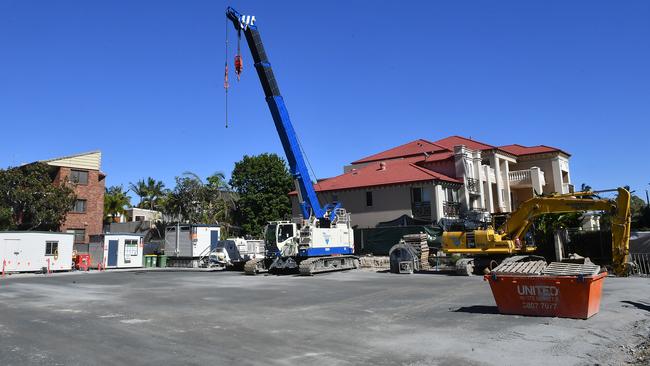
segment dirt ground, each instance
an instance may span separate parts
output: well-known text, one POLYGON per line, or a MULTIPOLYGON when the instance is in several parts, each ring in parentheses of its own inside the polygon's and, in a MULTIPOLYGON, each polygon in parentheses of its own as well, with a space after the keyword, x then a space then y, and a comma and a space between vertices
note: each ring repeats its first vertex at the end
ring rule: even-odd
POLYGON ((286 276, 245 276, 237 272, 137 271, 119 272, 17 276, 0 280, 0 365, 94 365, 117 364, 142 365, 180 364, 199 365, 422 365, 648 365, 650 327, 650 278, 606 278, 600 313, 587 320, 502 315, 498 313, 488 285, 481 277, 463 277, 435 274, 400 275, 362 271, 335 273, 310 277, 286 276))

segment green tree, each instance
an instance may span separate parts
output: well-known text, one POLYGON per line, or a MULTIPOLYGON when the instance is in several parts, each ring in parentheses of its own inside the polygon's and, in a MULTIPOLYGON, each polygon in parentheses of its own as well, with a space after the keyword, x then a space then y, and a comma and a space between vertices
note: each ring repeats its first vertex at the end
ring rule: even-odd
POLYGON ((170 216, 178 217, 179 219, 194 223, 209 223, 207 224, 219 223, 227 225, 231 223, 232 212, 236 206, 237 195, 232 191, 225 181, 224 173, 218 172, 208 177, 206 184, 197 174, 190 172, 186 172, 181 176, 176 178, 176 186, 166 197, 163 212, 170 216))
POLYGON ((230 185, 239 196, 236 213, 236 221, 245 235, 261 236, 265 225, 269 221, 291 218, 291 202, 288 194, 293 188, 293 180, 283 159, 277 155, 265 153, 257 156, 244 156, 242 160, 236 163, 230 181, 230 185))
POLYGON ((64 220, 66 215, 71 209, 76 199, 72 186, 64 178, 60 184, 53 183, 54 173, 51 167, 43 163, 36 163, 0 171, 0 229, 55 231, 59 229, 64 220))
POLYGON ((144 200, 141 204, 140 208, 147 208, 153 210, 159 209, 162 200, 167 193, 164 183, 162 181, 158 181, 150 177, 148 177, 146 181, 145 190, 144 189, 145 196, 144 200))
POLYGON ((139 199, 139 201, 136 207, 141 207, 142 203, 143 205, 144 200, 147 196, 147 185, 144 179, 142 179, 134 183, 132 182, 129 183, 129 190, 133 192, 139 199))
POLYGON ((125 212, 127 208, 131 206, 130 201, 130 197, 126 193, 121 185, 119 186, 113 186, 106 188, 104 199, 104 208, 105 222, 109 222, 113 220, 117 217, 125 212))

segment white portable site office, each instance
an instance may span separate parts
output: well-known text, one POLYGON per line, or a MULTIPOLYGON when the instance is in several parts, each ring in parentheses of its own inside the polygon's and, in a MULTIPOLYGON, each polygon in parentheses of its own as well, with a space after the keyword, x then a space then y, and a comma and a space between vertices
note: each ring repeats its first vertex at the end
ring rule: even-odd
POLYGON ((91 257, 91 266, 96 268, 100 263, 103 268, 132 268, 143 267, 143 236, 138 234, 126 233, 106 233, 92 236, 89 245, 89 253, 91 257))
POLYGON ((4 269, 5 272, 34 272, 49 268, 50 271, 64 271, 71 270, 72 266, 72 255, 74 238, 74 234, 68 233, 42 232, 8 232, 0 232, 0 270, 4 269))
POLYGON ((191 224, 180 224, 178 235, 176 232, 177 225, 167 227, 165 234, 165 243, 164 254, 171 258, 177 257, 182 258, 197 258, 209 255, 211 250, 215 249, 220 238, 220 227, 217 225, 191 224))

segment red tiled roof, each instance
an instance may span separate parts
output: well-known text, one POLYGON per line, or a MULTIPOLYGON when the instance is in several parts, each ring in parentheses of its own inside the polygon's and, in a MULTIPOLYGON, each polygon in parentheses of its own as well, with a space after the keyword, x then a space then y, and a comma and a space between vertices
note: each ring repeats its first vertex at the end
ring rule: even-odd
POLYGON ((421 155, 428 153, 432 154, 438 152, 442 152, 448 149, 447 148, 423 139, 418 139, 385 151, 369 156, 353 162, 351 164, 358 164, 384 160, 421 155))
POLYGON ((559 149, 552 147, 544 145, 532 146, 524 146, 517 144, 512 144, 499 147, 499 149, 514 155, 516 156, 520 156, 537 154, 553 152, 561 152, 567 155, 571 155, 559 149))
MULTIPOLYGON (((416 165, 415 161, 424 159, 419 157, 414 159, 400 159, 374 163, 369 164, 335 177, 322 180, 313 186, 317 192, 361 188, 367 187, 409 183, 434 180, 451 182, 456 183, 462 183, 462 181, 416 165), (383 163, 385 168, 381 169, 383 163)), ((290 193, 295 195, 295 191, 290 193)))
POLYGON ((454 146, 460 145, 464 145, 468 148, 474 150, 484 150, 493 149, 496 147, 481 142, 470 139, 460 136, 455 135, 433 142, 436 144, 444 147, 449 150, 453 151, 454 146))

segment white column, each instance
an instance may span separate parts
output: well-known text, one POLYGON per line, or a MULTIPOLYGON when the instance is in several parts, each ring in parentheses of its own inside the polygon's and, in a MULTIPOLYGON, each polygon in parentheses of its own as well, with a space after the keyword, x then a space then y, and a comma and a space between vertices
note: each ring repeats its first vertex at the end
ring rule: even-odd
POLYGON ((504 196, 504 203, 505 211, 510 212, 512 211, 510 187, 509 176, 509 161, 505 160, 503 161, 504 165, 504 169, 502 170, 503 176, 503 186, 505 190, 504 196))
POLYGON ((557 193, 569 193, 564 191, 564 186, 562 180, 562 174, 559 157, 552 160, 552 170, 554 186, 554 191, 557 193))
POLYGON ((481 179, 481 155, 480 151, 476 151, 474 157, 474 172, 475 178, 478 182, 479 190, 480 197, 478 201, 478 205, 482 208, 486 208, 484 201, 484 191, 483 182, 481 179))
POLYGON ((504 199, 502 190, 504 181, 502 177, 500 163, 500 159, 495 156, 491 156, 490 161, 491 165, 494 170, 495 174, 497 193, 497 204, 499 208, 503 211, 504 205, 504 199))
POLYGON ((458 192, 461 205, 465 210, 469 209, 469 192, 466 187, 467 182, 467 178, 471 178, 472 172, 466 170, 468 156, 469 152, 464 145, 458 145, 454 147, 456 177, 464 182, 458 192))
POLYGON ((543 192, 543 188, 542 175, 541 169, 538 167, 531 167, 530 170, 532 186, 533 191, 533 195, 538 194, 542 194, 543 192))
POLYGON ((485 193, 486 191, 485 197, 486 201, 485 203, 485 207, 490 213, 494 213, 493 197, 492 188, 492 182, 490 176, 490 167, 488 166, 483 166, 484 171, 485 175, 485 180, 486 186, 485 193))
POLYGON ((444 197, 444 192, 442 186, 439 184, 434 184, 434 192, 432 206, 432 220, 437 221, 444 217, 443 205, 444 197))

